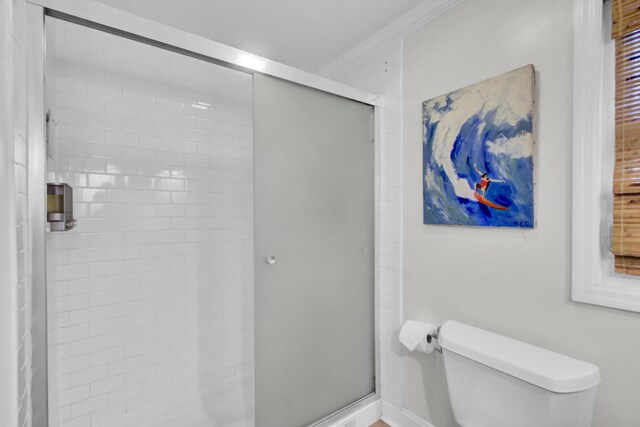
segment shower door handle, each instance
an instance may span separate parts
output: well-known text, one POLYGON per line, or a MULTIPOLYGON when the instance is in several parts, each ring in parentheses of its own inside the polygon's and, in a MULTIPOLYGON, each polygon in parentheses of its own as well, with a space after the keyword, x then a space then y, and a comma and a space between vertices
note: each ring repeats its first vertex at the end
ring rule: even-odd
POLYGON ((274 265, 276 262, 276 257, 272 255, 268 255, 265 260, 266 263, 270 265, 274 265))

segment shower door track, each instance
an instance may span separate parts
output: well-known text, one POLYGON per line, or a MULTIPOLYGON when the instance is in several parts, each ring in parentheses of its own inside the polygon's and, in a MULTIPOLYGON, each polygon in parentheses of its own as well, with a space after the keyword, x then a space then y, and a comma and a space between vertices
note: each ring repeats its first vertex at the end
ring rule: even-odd
POLYGON ((376 401, 378 393, 374 392, 357 400, 357 401, 351 403, 346 406, 314 423, 308 425, 303 427, 328 427, 332 425, 340 418, 343 416, 346 416, 358 410, 366 407, 376 401))
POLYGON ((25 0, 30 4, 41 8, 41 15, 47 15, 151 45, 209 62, 249 73, 261 73, 376 107, 379 96, 344 84, 231 47, 208 39, 113 8, 108 7, 92 1, 78 0, 25 0))
MULTIPOLYGON (((37 427, 48 427, 48 392, 47 379, 48 365, 47 351, 46 236, 44 219, 46 215, 46 133, 45 110, 45 18, 49 16, 160 48, 250 74, 264 74, 351 100, 373 106, 375 118, 376 176, 379 172, 379 126, 380 120, 379 99, 377 95, 322 77, 162 24, 88 0, 26 0, 27 12, 26 16, 28 72, 27 76, 28 120, 28 214, 30 225, 30 238, 29 271, 33 285, 32 294, 32 378, 31 382, 33 425, 37 427)), ((318 421, 314 426, 324 427, 351 412, 373 403, 380 398, 379 375, 376 375, 375 392, 318 421)), ((375 368, 379 372, 378 328, 377 296, 375 306, 375 368)), ((380 195, 376 190, 376 206, 380 195)), ((376 256, 375 269, 379 265, 376 256)), ((378 237, 376 220, 376 242, 378 237)))

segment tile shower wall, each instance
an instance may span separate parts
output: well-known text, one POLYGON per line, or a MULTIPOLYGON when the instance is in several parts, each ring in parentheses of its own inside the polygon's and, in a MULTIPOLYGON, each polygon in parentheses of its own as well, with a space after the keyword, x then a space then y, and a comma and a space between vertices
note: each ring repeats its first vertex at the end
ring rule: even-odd
POLYGON ((254 426, 253 333, 252 79, 249 75, 61 21, 50 20, 48 44, 56 43, 48 60, 47 77, 51 115, 48 180, 72 184, 77 228, 65 233, 47 233, 51 353, 57 361, 52 398, 58 406, 50 412, 60 426, 130 425, 146 425, 203 425, 254 426), (163 419, 171 410, 190 410, 173 420, 163 419))
POLYGON ((0 208, 4 222, 0 238, 2 242, 3 259, 0 263, 2 290, 0 294, 0 308, 1 318, 0 337, 2 349, 0 353, 3 375, 0 387, 0 425, 32 426, 31 389, 31 278, 29 272, 30 245, 29 240, 27 167, 28 163, 27 138, 28 134, 27 117, 26 47, 25 2, 13 0, 0 0, 0 57, 2 61, 0 76, 0 92, 2 96, 0 111, 0 143, 3 147, 0 151, 0 185, 2 189, 0 208))
POLYGON ((19 398, 18 417, 19 426, 32 426, 31 389, 31 317, 32 313, 31 296, 31 290, 32 284, 29 265, 30 261, 30 229, 28 214, 28 175, 27 171, 28 163, 27 87, 26 28, 26 12, 25 3, 18 1, 12 3, 13 26, 12 31, 13 66, 14 74, 12 92, 14 160, 13 164, 14 168, 16 245, 17 266, 16 289, 17 293, 18 339, 18 360, 19 364, 18 383, 18 394, 19 398))

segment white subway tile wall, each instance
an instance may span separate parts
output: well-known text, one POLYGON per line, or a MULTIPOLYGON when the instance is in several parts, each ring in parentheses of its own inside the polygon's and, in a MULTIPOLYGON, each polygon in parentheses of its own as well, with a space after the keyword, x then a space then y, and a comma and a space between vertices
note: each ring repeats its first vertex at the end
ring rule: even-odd
POLYGON ((49 148, 48 180, 68 183, 74 187, 75 230, 47 234, 51 353, 56 359, 51 413, 57 426, 72 426, 185 425, 254 426, 254 415, 252 79, 249 75, 77 25, 50 19, 47 44, 51 45, 47 66, 47 81, 53 126, 49 148), (168 422, 166 407, 200 411, 198 416, 185 415, 168 422))
POLYGON ((401 109, 402 39, 399 37, 345 64, 339 58, 336 63, 327 66, 327 77, 380 95, 379 115, 380 129, 377 168, 376 241, 376 278, 381 398, 386 402, 397 408, 402 408, 401 383, 402 379, 401 350, 397 335, 402 324, 401 251, 401 223, 402 219, 401 180, 402 175, 401 152, 401 109))
POLYGON ((26 10, 24 1, 3 1, 0 8, 4 16, 0 39, 2 44, 2 59, 5 70, 3 83, 9 86, 1 90, 7 110, 0 121, 7 118, 7 123, 0 123, 7 136, 7 163, 0 166, 12 170, 13 180, 13 189, 5 188, 1 189, 13 196, 13 204, 3 205, 2 209, 12 209, 12 213, 6 212, 2 217, 12 222, 15 227, 12 254, 3 254, 9 262, 14 263, 9 270, 13 270, 12 283, 3 283, 3 286, 11 286, 12 298, 4 300, 2 309, 11 314, 13 330, 11 348, 16 353, 13 361, 17 362, 15 366, 2 366, 7 375, 3 381, 8 386, 17 385, 17 389, 11 389, 11 402, 18 405, 12 408, 15 425, 23 427, 32 425, 31 379, 32 375, 31 316, 32 312, 31 297, 30 252, 28 206, 27 198, 28 192, 28 144, 27 103, 26 10))

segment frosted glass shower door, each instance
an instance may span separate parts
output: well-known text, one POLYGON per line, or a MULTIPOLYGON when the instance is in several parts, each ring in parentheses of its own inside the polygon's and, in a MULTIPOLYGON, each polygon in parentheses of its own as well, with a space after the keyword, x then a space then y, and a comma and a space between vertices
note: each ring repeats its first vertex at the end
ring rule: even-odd
POLYGON ((255 310, 256 322, 256 427, 300 427, 314 423, 374 392, 374 137, 374 116, 372 107, 322 92, 257 74, 254 79, 255 310))

